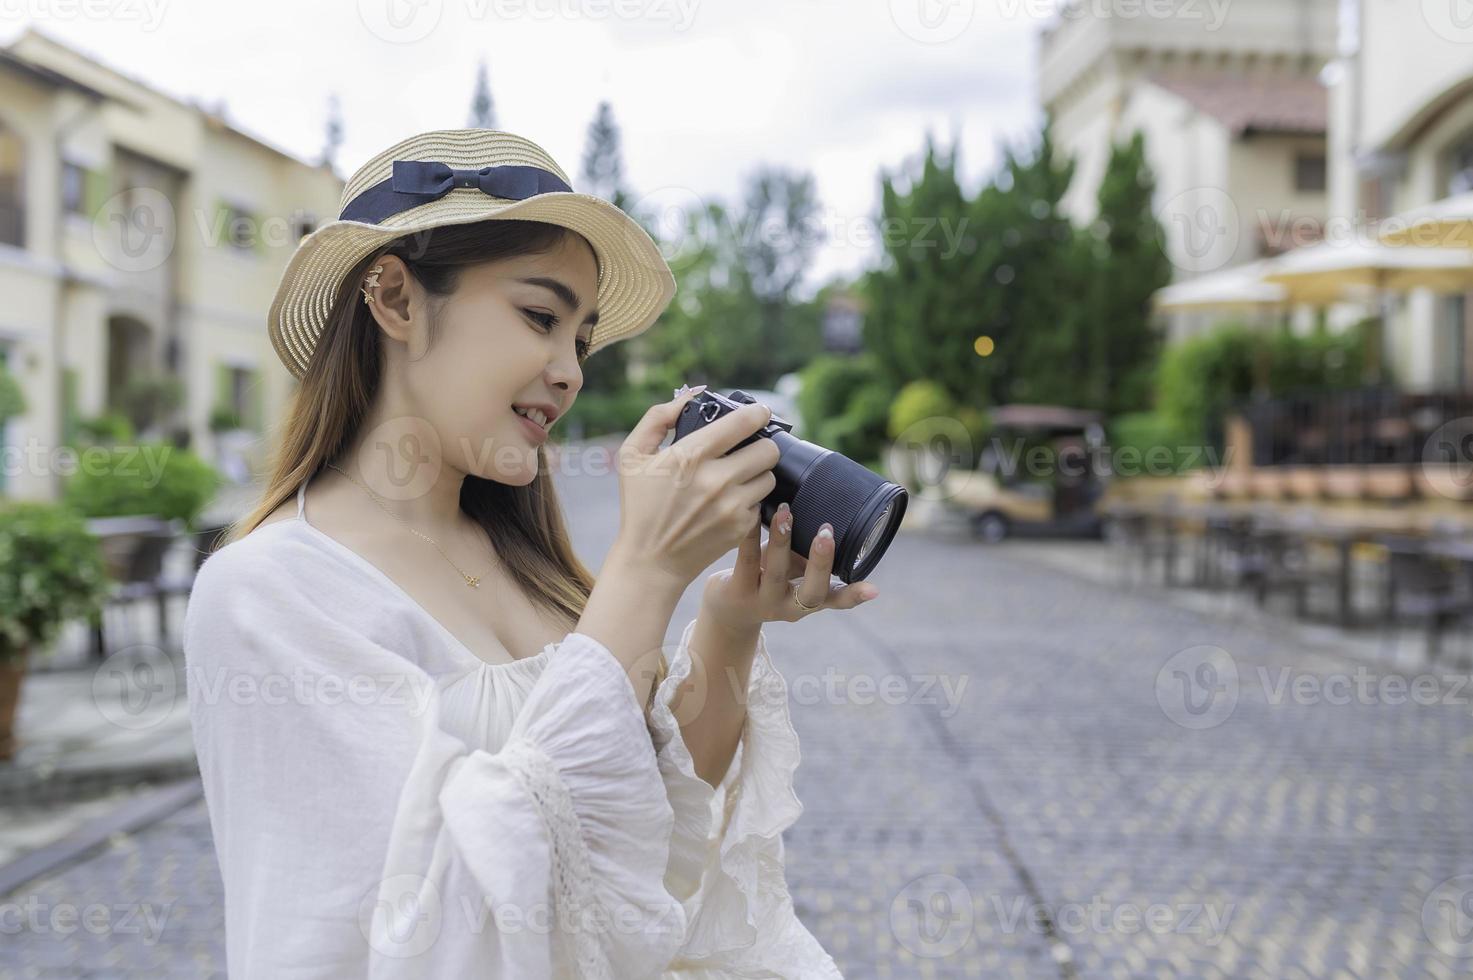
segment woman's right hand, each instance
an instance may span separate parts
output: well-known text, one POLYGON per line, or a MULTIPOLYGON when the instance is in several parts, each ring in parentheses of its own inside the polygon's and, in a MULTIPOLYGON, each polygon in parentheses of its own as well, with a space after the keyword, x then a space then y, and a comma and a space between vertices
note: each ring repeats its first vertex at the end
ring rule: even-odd
POLYGON ((727 456, 728 451, 769 423, 772 409, 759 403, 745 405, 662 449, 659 445, 674 426, 683 407, 698 391, 692 391, 651 407, 622 444, 618 456, 621 503, 620 526, 613 553, 665 576, 681 590, 713 562, 738 546, 760 520, 760 504, 777 485, 773 471, 781 452, 771 439, 760 438, 727 456))

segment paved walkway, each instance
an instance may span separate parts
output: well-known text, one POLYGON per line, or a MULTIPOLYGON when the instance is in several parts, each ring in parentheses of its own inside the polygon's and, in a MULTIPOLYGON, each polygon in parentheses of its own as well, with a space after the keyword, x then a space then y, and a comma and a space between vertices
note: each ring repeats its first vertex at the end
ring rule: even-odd
MULTIPOLYGON (((1370 662, 1329 634, 1306 633, 1230 608, 1192 608, 1110 581, 1108 564, 1093 577, 1031 542, 995 547, 914 531, 904 534, 875 577, 883 596, 869 607, 768 628, 772 648, 787 678, 804 754, 798 788, 807 810, 788 839, 789 876, 799 911, 850 977, 1251 977, 1458 977, 1473 972, 1473 696, 1464 671, 1370 662)), ((222 967, 218 882, 203 805, 196 802, 136 832, 118 833, 87 855, 0 898, 0 910, 98 905, 131 923, 94 934, 30 925, 0 943, 0 976, 208 976, 222 967)), ((617 526, 613 477, 559 479, 577 542, 597 564, 617 526)), ((694 588, 671 625, 675 636, 695 609, 694 588)))

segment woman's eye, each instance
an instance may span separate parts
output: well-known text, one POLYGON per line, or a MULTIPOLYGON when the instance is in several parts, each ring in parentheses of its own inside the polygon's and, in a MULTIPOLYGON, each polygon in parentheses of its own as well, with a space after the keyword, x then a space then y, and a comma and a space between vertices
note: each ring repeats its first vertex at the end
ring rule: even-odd
POLYGON ((523 310, 527 315, 549 330, 553 329, 559 321, 559 318, 554 314, 530 310, 523 310))
POLYGON ((580 364, 584 362, 590 355, 590 350, 591 346, 590 342, 580 338, 576 343, 577 359, 580 364))

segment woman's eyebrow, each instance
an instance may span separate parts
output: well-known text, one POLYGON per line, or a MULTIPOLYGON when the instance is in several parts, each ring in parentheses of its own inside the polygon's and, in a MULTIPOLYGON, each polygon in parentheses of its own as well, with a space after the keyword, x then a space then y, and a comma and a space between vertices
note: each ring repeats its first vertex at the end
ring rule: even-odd
MULTIPOLYGON (((581 307, 581 299, 571 287, 559 280, 548 277, 525 277, 516 279, 517 282, 544 288, 552 292, 570 309, 575 310, 581 307)), ((600 316, 597 311, 592 311, 583 321, 583 325, 596 325, 600 316)))

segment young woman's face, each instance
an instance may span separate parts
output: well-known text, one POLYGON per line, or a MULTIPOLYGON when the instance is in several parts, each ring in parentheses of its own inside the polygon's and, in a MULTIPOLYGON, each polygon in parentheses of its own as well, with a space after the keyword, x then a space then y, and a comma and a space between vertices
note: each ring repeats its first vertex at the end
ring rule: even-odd
POLYGON ((441 302, 436 317, 436 331, 427 353, 406 363, 406 380, 411 396, 438 433, 446 462, 462 471, 509 485, 526 485, 536 477, 539 440, 534 423, 518 415, 512 406, 550 405, 549 415, 562 416, 571 406, 584 380, 579 359, 592 334, 597 288, 597 264, 587 240, 571 234, 551 252, 503 259, 464 269, 455 293, 441 302))

